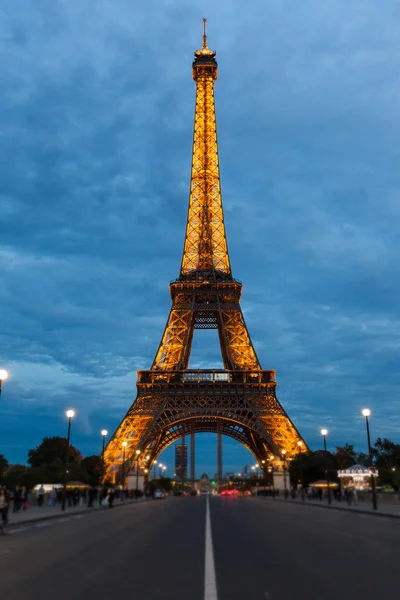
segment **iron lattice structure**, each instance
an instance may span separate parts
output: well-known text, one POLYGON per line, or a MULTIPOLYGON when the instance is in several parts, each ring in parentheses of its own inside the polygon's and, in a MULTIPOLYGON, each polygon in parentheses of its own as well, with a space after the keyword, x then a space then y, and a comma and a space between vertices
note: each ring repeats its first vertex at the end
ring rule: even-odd
POLYGON ((301 437, 276 397, 276 371, 262 369, 250 338, 240 306, 242 284, 232 277, 224 224, 220 180, 214 97, 214 86, 218 71, 215 52, 208 49, 205 30, 202 49, 195 52, 193 67, 193 78, 196 83, 196 99, 193 150, 188 217, 180 276, 169 285, 172 305, 167 324, 150 371, 138 371, 137 397, 110 441, 105 451, 106 475, 116 478, 122 467, 124 442, 128 467, 135 466, 136 460, 141 468, 150 468, 160 453, 173 442, 184 436, 199 432, 219 432, 237 440, 252 452, 262 468, 266 468, 271 457, 280 458, 285 449, 287 459, 306 447, 301 437), (224 370, 188 370, 193 333, 195 329, 218 329, 224 370))

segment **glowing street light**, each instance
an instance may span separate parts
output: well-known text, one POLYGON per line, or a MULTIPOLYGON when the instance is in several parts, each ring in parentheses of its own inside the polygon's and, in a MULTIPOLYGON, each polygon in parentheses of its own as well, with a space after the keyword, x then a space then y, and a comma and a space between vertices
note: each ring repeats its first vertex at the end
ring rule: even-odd
POLYGON ((64 483, 61 510, 65 512, 66 504, 66 496, 67 476, 69 456, 70 445, 71 427, 71 423, 72 419, 75 415, 75 411, 72 409, 68 409, 65 414, 68 419, 68 425, 67 442, 65 458, 64 473, 64 483))
POLYGON ((1 397, 2 383, 2 382, 8 378, 8 373, 6 370, 2 369, 0 371, 0 395, 1 397))
POLYGON ((287 488, 286 475, 286 454, 287 452, 284 448, 281 452, 281 453, 283 456, 283 462, 284 480, 284 492, 285 500, 287 500, 288 496, 287 488))
POLYGON ((304 441, 300 440, 297 443, 298 449, 301 456, 301 460, 300 467, 301 471, 300 475, 301 485, 301 496, 303 501, 305 500, 304 489, 304 483, 303 464, 303 457, 302 450, 303 442, 304 441))
POLYGON ((127 442, 125 441, 122 442, 123 452, 122 472, 122 488, 124 491, 125 487, 125 472, 126 456, 126 452, 127 442))
MULTIPOLYGON (((371 414, 371 410, 367 408, 362 409, 362 414, 366 420, 367 438, 368 442, 369 464, 370 468, 372 468, 372 454, 370 436, 369 421, 369 417, 371 414)), ((371 470, 370 472, 370 480, 372 492, 372 500, 373 510, 377 510, 377 499, 375 481, 375 477, 371 470)))
POLYGON ((329 480, 329 475, 326 460, 327 447, 326 442, 326 436, 328 435, 328 431, 326 428, 322 428, 320 432, 323 437, 324 441, 324 468, 326 477, 327 487, 327 491, 328 503, 331 504, 331 498, 329 480))
POLYGON ((136 484, 135 495, 137 500, 139 497, 138 490, 138 486, 139 468, 139 457, 141 453, 140 449, 136 449, 135 453, 136 455, 136 484))
POLYGON ((105 447, 105 439, 108 434, 108 431, 104 429, 102 431, 101 429, 102 441, 102 453, 101 457, 102 469, 102 474, 104 477, 105 471, 104 457, 105 447))

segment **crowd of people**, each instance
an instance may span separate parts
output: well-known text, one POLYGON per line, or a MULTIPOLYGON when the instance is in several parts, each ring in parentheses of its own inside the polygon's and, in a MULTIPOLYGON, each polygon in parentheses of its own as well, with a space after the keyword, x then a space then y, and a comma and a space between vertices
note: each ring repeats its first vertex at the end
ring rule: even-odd
MULTIPOLYGON (((63 501, 64 489, 63 485, 58 485, 46 490, 43 485, 39 485, 35 491, 29 492, 25 486, 18 486, 13 490, 5 488, 0 488, 0 509, 1 523, 3 527, 8 523, 9 512, 16 513, 22 512, 28 510, 29 506, 33 504, 39 507, 47 506, 54 507, 58 504, 61 505, 63 501)), ((140 490, 121 490, 117 488, 105 486, 101 487, 90 486, 74 487, 67 486, 65 493, 65 502, 68 507, 86 506, 90 508, 97 506, 103 506, 112 508, 115 500, 131 500, 140 498, 144 493, 140 490)), ((146 498, 152 494, 146 490, 146 498)))

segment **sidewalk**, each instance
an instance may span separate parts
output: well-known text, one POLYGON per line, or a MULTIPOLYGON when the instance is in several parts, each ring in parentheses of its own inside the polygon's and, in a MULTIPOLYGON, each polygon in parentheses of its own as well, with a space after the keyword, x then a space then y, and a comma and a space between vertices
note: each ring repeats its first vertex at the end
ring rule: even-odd
MULTIPOLYGON (((58 504, 54 507, 49 507, 45 505, 39 507, 35 505, 30 506, 26 511, 20 511, 17 513, 13 513, 11 508, 8 514, 9 521, 8 526, 14 526, 39 521, 81 514, 91 514, 100 510, 108 510, 108 507, 95 504, 92 508, 88 508, 86 504, 74 507, 66 507, 65 511, 60 510, 62 505, 58 504)), ((142 502, 144 498, 129 500, 122 500, 118 499, 114 500, 113 508, 117 508, 121 506, 142 502)))
MULTIPOLYGON (((333 499, 331 504, 329 505, 326 498, 322 501, 316 500, 301 500, 301 498, 292 499, 290 496, 286 501, 283 496, 275 497, 275 501, 271 496, 267 496, 266 499, 278 502, 285 502, 288 504, 295 504, 305 506, 311 506, 329 509, 368 514, 376 516, 396 518, 400 519, 400 502, 396 503, 384 503, 382 502, 378 503, 378 509, 376 512, 372 507, 372 499, 371 503, 367 500, 359 501, 350 505, 343 501, 339 502, 333 499)), ((262 495, 257 498, 263 499, 262 495)))

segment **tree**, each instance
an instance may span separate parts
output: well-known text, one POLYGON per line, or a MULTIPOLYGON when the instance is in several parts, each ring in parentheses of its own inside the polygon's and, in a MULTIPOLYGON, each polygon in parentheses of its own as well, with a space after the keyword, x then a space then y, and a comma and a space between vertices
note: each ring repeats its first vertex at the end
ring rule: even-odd
POLYGON ((393 442, 387 438, 378 438, 375 443, 372 449, 372 454, 375 466, 378 468, 380 481, 384 485, 390 485, 397 489, 400 487, 399 473, 400 467, 400 445, 393 442))
POLYGON ((336 461, 336 466, 338 470, 343 470, 348 468, 357 463, 357 455, 354 449, 354 445, 346 443, 344 446, 340 446, 336 447, 335 459, 336 461))
POLYGON ((329 476, 330 481, 337 481, 336 462, 335 455, 329 452, 325 453, 322 449, 317 451, 310 451, 306 453, 300 453, 290 462, 289 469, 290 478, 292 485, 298 485, 302 480, 304 487, 307 487, 309 484, 319 480, 325 479, 326 476, 324 466, 324 459, 329 476))
MULTIPOLYGON (((36 468, 52 464, 58 460, 64 465, 67 445, 67 440, 66 438, 55 436, 57 437, 45 437, 39 446, 29 451, 28 456, 28 462, 30 466, 36 468)), ((69 457, 69 464, 82 461, 82 456, 78 449, 71 445, 70 444, 69 457)))
POLYGON ((92 455, 85 458, 81 461, 81 467, 83 475, 83 479, 88 483, 93 486, 99 485, 102 474, 102 462, 101 457, 96 455, 92 455))
POLYGON ((4 480, 5 485, 9 488, 12 489, 19 485, 23 485, 23 476, 28 469, 25 465, 16 464, 14 465, 10 465, 5 475, 4 480))
POLYGON ((8 470, 9 464, 6 458, 5 458, 3 454, 0 454, 0 477, 4 476, 7 470, 8 470))
POLYGON ((369 461, 370 461, 368 453, 360 452, 356 454, 356 463, 365 466, 369 466, 369 461))

